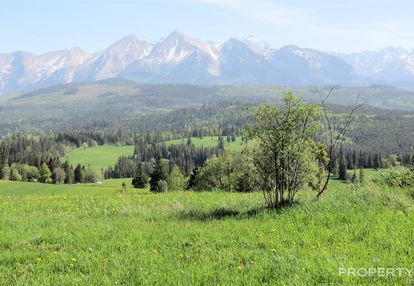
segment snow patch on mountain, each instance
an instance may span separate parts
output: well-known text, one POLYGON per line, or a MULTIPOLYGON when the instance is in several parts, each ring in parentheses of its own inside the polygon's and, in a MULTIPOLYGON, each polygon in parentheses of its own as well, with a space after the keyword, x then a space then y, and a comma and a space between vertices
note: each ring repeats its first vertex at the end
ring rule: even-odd
POLYGON ((286 46, 276 50, 260 38, 250 36, 243 40, 231 39, 221 44, 202 40, 189 36, 181 32, 176 31, 156 43, 146 40, 140 40, 134 35, 126 36, 102 51, 94 53, 89 53, 79 48, 74 48, 37 55, 24 52, 15 52, 7 54, 0 54, 0 93, 10 92, 23 89, 43 87, 62 83, 92 81, 116 77, 122 77, 142 82, 167 83, 238 84, 272 84, 295 85, 333 84, 354 85, 372 83, 390 84, 402 87, 414 88, 414 53, 400 48, 389 47, 378 51, 368 51, 351 54, 333 54, 311 49, 305 49, 295 46, 286 46))

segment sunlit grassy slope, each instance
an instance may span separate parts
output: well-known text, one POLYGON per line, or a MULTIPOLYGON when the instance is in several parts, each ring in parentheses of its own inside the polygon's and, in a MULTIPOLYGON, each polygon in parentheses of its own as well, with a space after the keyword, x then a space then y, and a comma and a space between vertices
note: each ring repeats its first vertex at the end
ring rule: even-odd
POLYGON ((320 201, 316 201, 314 192, 300 192, 295 206, 278 211, 265 210, 261 193, 246 194, 214 192, 197 193, 191 192, 174 192, 162 194, 151 194, 146 190, 129 189, 125 195, 117 191, 122 180, 110 180, 101 185, 76 185, 62 186, 0 181, 0 285, 7 285, 378 285, 408 285, 412 282, 407 275, 386 278, 377 276, 369 277, 339 276, 338 267, 414 267, 413 254, 414 218, 412 190, 389 189, 369 183, 362 187, 333 181, 331 187, 320 201))
POLYGON ((133 156, 134 146, 120 146, 104 145, 102 146, 93 147, 87 148, 80 148, 76 149, 70 153, 65 157, 71 164, 75 166, 79 163, 86 166, 90 166, 95 169, 99 170, 102 168, 106 168, 114 165, 119 157, 123 155, 128 156, 133 156))
MULTIPOLYGON (((69 153, 64 159, 69 161, 75 167, 79 162, 81 165, 90 166, 97 170, 104 169, 115 164, 118 158, 123 155, 128 156, 133 156, 134 146, 120 146, 104 145, 102 146, 83 148, 78 148, 69 153)), ((204 146, 205 147, 216 147, 218 144, 218 136, 209 136, 201 139, 199 138, 192 138, 192 143, 198 147, 204 146)), ((225 147, 229 150, 240 151, 243 147, 243 142, 241 141, 241 137, 236 137, 236 142, 227 142, 227 138, 224 136, 225 147)), ((188 139, 177 139, 164 142, 168 145, 171 144, 185 144, 188 139)))
MULTIPOLYGON (((191 138, 191 142, 197 147, 214 147, 218 146, 218 136, 207 136, 202 138, 194 137, 191 138)), ((244 144, 241 139, 241 137, 236 137, 236 140, 233 142, 229 142, 227 141, 227 137, 223 137, 225 145, 225 146, 228 150, 239 151, 243 148, 244 144)), ((168 145, 177 144, 186 144, 188 139, 184 138, 185 139, 177 139, 164 142, 168 145)))

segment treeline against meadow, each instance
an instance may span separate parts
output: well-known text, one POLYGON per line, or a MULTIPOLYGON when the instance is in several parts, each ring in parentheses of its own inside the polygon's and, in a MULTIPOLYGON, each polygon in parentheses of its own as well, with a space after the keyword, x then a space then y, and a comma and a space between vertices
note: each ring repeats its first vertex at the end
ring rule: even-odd
MULTIPOLYGON (((134 153, 129 156, 121 156, 115 164, 100 172, 88 166, 73 166, 63 160, 65 153, 74 148, 84 148, 95 146, 115 136, 109 133, 107 139, 102 132, 98 134, 81 132, 77 134, 60 134, 56 137, 44 138, 21 135, 6 139, 2 142, 0 150, 1 178, 7 180, 65 184, 80 183, 94 183, 104 178, 134 178, 139 175, 149 177, 154 171, 154 165, 158 157, 163 159, 163 172, 167 178, 170 175, 177 176, 178 172, 184 177, 187 184, 195 186, 199 189, 203 186, 210 186, 220 187, 224 190, 236 190, 240 191, 253 190, 244 182, 234 181, 232 187, 221 184, 207 184, 202 180, 198 180, 198 184, 194 183, 194 177, 204 173, 214 174, 213 169, 223 170, 224 174, 213 175, 224 178, 232 173, 234 178, 244 179, 249 171, 249 167, 242 164, 243 160, 236 159, 244 157, 238 152, 225 152, 225 142, 236 136, 217 136, 217 147, 196 147, 188 137, 185 144, 165 144, 163 136, 147 134, 142 136, 119 132, 118 133, 128 144, 131 139, 136 140, 134 153), (227 169, 212 167, 213 162, 227 162, 227 169), (233 170, 239 170, 235 176, 233 170)), ((403 165, 414 165, 414 155, 390 156, 386 154, 370 152, 342 144, 335 156, 333 175, 343 180, 351 180, 346 170, 356 170, 368 168, 380 169, 389 167, 394 165, 395 157, 403 165)), ((248 137, 241 137, 246 147, 249 143, 248 137)), ((198 133, 191 131, 191 136, 198 133)), ((206 181, 214 181, 210 178, 206 181)), ((202 174, 202 178, 207 176, 202 174)))
MULTIPOLYGON (((123 121, 124 127, 114 130, 103 128, 95 125, 77 130, 70 130, 39 136, 23 134, 12 135, 1 140, 0 145, 1 156, 0 161, 0 176, 4 179, 61 183, 94 182, 102 178, 135 178, 138 167, 142 162, 143 173, 148 176, 152 173, 155 160, 160 157, 166 160, 166 172, 171 173, 175 166, 187 177, 194 173, 195 169, 203 167, 208 159, 216 157, 223 153, 223 142, 244 134, 245 127, 253 123, 251 113, 255 105, 227 103, 222 105, 205 105, 198 107, 180 109, 155 115, 148 115, 123 121), (85 148, 104 145, 136 145, 133 154, 119 158, 116 164, 99 172, 87 166, 71 166, 63 157, 76 148, 85 148), (195 147, 190 140, 186 144, 168 145, 163 142, 180 138, 201 138, 205 136, 217 136, 217 147, 195 147), (47 172, 45 166, 50 170, 50 179, 45 179, 47 172)), ((349 170, 364 168, 384 168, 388 166, 392 155, 396 155, 403 166, 413 164, 412 145, 414 141, 414 115, 389 111, 384 112, 372 109, 357 112, 352 124, 340 143, 335 155, 334 170, 339 170, 345 166, 349 170)), ((346 119, 347 107, 332 106, 331 110, 335 125, 339 126, 346 119)), ((315 136, 315 141, 322 141, 324 134, 320 133, 315 136)), ((242 140, 246 143, 249 139, 244 135, 242 140)))

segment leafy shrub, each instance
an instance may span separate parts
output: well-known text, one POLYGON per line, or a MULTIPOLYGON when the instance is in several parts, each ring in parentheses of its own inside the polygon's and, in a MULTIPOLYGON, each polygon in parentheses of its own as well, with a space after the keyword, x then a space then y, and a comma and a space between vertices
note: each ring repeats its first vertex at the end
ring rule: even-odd
POLYGON ((395 187, 410 187, 414 186, 414 169, 410 169, 406 167, 400 166, 395 166, 397 167, 392 167, 388 169, 380 171, 380 175, 375 179, 375 182, 381 184, 390 186, 395 187))
POLYGON ((100 180, 100 176, 99 172, 90 167, 88 167, 85 171, 85 182, 88 183, 95 183, 99 181, 100 180))
POLYGON ((166 181, 165 180, 161 180, 157 182, 154 186, 152 190, 152 192, 159 193, 167 192, 168 190, 168 185, 166 181))
POLYGON ((252 167, 249 163, 245 154, 238 154, 230 152, 225 152, 222 154, 208 159, 198 175, 193 189, 200 191, 210 191, 219 190, 229 192, 249 192, 253 191, 253 186, 251 172, 252 167))

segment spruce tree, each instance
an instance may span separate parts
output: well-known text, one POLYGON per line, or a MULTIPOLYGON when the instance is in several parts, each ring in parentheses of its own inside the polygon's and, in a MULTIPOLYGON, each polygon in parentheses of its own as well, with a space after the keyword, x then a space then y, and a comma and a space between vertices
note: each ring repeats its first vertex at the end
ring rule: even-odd
POLYGON ((219 136, 218 141, 218 145, 217 147, 221 153, 224 151, 225 145, 224 140, 222 136, 219 136))
POLYGON ((79 164, 78 164, 74 171, 74 182, 77 183, 84 183, 85 181, 85 171, 83 167, 79 164))
POLYGON ((167 185, 165 179, 166 181, 167 176, 165 170, 163 161, 161 156, 159 155, 156 160, 153 166, 153 171, 150 176, 150 191, 155 192, 163 192, 167 191, 167 185))
POLYGON ((345 157, 342 151, 341 149, 341 151, 339 164, 339 168, 338 179, 341 180, 347 180, 347 166, 345 161, 345 157))
POLYGON ((147 183, 147 177, 143 169, 142 164, 141 162, 138 162, 135 176, 132 181, 132 186, 133 184, 134 188, 138 188, 142 189, 146 187, 147 183))
POLYGON ((4 147, 0 147, 0 178, 1 180, 4 176, 5 178, 5 174, 3 174, 3 171, 6 165, 6 158, 5 149, 4 147))
POLYGON ((66 174, 65 180, 64 183, 67 184, 72 184, 74 181, 74 172, 73 168, 69 163, 67 160, 62 166, 66 174))
POLYGON ((200 173, 200 169, 197 167, 195 167, 192 171, 189 178, 186 189, 188 190, 193 188, 197 185, 197 181, 199 173, 200 173))

